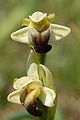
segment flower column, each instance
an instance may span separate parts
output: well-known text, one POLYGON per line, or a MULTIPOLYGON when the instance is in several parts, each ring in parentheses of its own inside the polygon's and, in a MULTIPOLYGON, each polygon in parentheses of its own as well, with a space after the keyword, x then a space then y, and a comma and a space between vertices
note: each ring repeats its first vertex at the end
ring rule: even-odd
POLYGON ((30 114, 40 118, 40 120, 54 120, 56 105, 56 96, 54 83, 52 75, 49 69, 43 65, 41 64, 44 64, 45 60, 46 53, 50 51, 52 47, 52 46, 50 43, 51 40, 59 40, 66 36, 70 33, 70 29, 67 27, 61 26, 63 25, 51 24, 51 23, 55 18, 55 14, 51 14, 47 15, 47 13, 37 12, 36 12, 31 15, 33 16, 29 16, 29 20, 28 18, 25 18, 23 21, 23 26, 25 26, 25 27, 11 34, 11 38, 16 41, 28 44, 30 46, 31 50, 28 60, 27 65, 28 63, 29 68, 27 72, 27 76, 22 77, 18 79, 16 79, 13 85, 15 91, 8 95, 8 101, 16 103, 22 104, 30 114), (32 62, 31 59, 34 59, 32 62))

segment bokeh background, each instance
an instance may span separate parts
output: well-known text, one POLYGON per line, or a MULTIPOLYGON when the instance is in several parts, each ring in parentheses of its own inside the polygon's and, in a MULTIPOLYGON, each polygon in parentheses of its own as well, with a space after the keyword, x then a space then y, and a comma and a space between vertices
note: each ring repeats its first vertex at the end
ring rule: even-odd
POLYGON ((13 31, 17 31, 16 30, 21 28, 22 20, 29 15, 36 11, 40 11, 44 12, 51 13, 55 12, 56 16, 55 24, 56 23, 71 27, 72 32, 69 36, 60 41, 56 42, 54 42, 53 47, 53 49, 48 53, 46 61, 46 64, 50 69, 52 71, 55 82, 58 95, 58 102, 56 116, 55 120, 80 120, 80 0, 0 0, 0 120, 33 120, 34 117, 30 118, 23 107, 19 105, 10 103, 6 99, 8 94, 12 91, 13 91, 12 84, 13 79, 17 77, 22 77, 20 76, 26 75, 26 63, 28 55, 29 55, 30 49, 27 45, 20 43, 15 42, 11 40, 10 35, 13 31))

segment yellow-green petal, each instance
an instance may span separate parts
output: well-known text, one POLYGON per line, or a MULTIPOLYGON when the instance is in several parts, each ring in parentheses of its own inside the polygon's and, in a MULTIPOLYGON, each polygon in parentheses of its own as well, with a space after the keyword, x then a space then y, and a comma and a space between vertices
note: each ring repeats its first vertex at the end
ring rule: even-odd
POLYGON ((20 99, 21 93, 22 95, 23 90, 19 90, 15 91, 9 94, 7 98, 8 101, 11 102, 19 104, 21 104, 20 99))
POLYGON ((30 19, 26 18, 25 18, 22 23, 22 26, 28 26, 30 22, 30 19))
POLYGON ((26 28, 23 28, 19 30, 17 30, 17 31, 12 33, 11 36, 11 38, 15 41, 24 43, 28 44, 32 44, 32 40, 29 32, 29 28, 28 27, 24 27, 26 28))
POLYGON ((39 99, 42 101, 43 105, 47 106, 48 107, 53 107, 54 105, 54 101, 56 97, 56 95, 54 91, 54 90, 51 89, 46 87, 43 87, 43 88, 39 96, 39 99))
POLYGON ((51 22, 55 20, 55 13, 51 14, 50 13, 47 17, 48 21, 51 22))
POLYGON ((59 40, 65 37, 71 32, 70 28, 60 25, 56 24, 50 24, 51 30, 52 32, 50 33, 54 34, 55 40, 59 40))
POLYGON ((27 77, 26 76, 22 77, 16 80, 13 84, 14 89, 21 89, 26 87, 31 83, 35 83, 42 84, 41 81, 35 79, 31 77, 27 77))

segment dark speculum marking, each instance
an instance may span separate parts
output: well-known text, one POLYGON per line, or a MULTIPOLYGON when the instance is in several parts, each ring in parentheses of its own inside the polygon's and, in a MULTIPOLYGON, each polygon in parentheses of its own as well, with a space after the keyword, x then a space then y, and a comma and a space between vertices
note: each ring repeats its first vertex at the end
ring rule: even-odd
POLYGON ((33 37, 34 48, 36 52, 41 53, 46 53, 50 51, 52 47, 51 45, 48 45, 48 43, 50 36, 50 30, 48 29, 43 32, 41 33, 38 32, 38 34, 35 34, 33 37))
POLYGON ((37 102, 33 102, 35 103, 32 103, 26 106, 27 105, 24 105, 26 109, 30 114, 34 116, 41 117, 43 113, 43 110, 39 108, 38 109, 37 102))
POLYGON ((39 53, 46 53, 50 51, 52 47, 50 46, 52 45, 44 44, 35 44, 34 47, 35 51, 39 53))
POLYGON ((27 90, 24 90, 20 98, 21 103, 31 115, 35 116, 40 117, 42 116, 43 112, 42 108, 39 107, 38 102, 37 100, 32 102, 26 103, 25 98, 26 100, 26 95, 28 94, 27 90))

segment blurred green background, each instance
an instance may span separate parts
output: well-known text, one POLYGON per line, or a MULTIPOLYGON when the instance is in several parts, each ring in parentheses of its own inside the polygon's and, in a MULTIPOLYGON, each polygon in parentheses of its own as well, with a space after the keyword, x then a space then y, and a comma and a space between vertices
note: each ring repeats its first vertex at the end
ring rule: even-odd
POLYGON ((56 23, 71 27, 72 32, 69 36, 60 41, 56 42, 54 42, 53 47, 53 49, 48 53, 46 61, 46 64, 50 69, 52 71, 56 86, 56 87, 58 94, 58 102, 56 116, 55 120, 79 120, 80 118, 80 0, 0 0, 0 120, 33 120, 34 117, 30 118, 29 117, 25 110, 22 106, 10 103, 6 99, 8 94, 13 90, 12 86, 12 82, 14 78, 19 77, 26 75, 26 63, 28 55, 29 55, 30 49, 27 45, 15 42, 11 40, 10 35, 13 31, 17 31, 16 30, 21 28, 22 20, 29 15, 36 11, 40 11, 44 12, 51 13, 55 12, 56 16, 55 24, 56 23))

